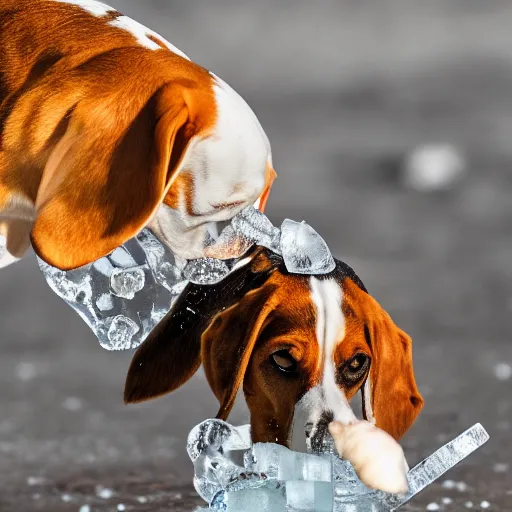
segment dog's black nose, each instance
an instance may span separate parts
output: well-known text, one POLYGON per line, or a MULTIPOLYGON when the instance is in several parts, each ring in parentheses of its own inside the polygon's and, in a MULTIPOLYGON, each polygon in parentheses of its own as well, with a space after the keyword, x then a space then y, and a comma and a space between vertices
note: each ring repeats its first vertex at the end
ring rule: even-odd
POLYGON ((324 411, 316 424, 311 423, 305 424, 305 432, 307 441, 308 451, 315 453, 322 453, 326 451, 327 445, 330 447, 330 434, 328 430, 328 426, 334 419, 334 415, 332 411, 324 411))
POLYGON ((331 411, 324 411, 319 422, 326 423, 326 426, 334 420, 334 413, 331 411))

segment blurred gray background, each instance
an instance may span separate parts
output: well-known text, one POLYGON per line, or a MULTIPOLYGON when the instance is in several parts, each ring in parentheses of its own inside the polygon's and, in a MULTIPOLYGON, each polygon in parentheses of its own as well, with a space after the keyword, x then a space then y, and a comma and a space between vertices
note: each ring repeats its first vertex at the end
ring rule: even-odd
MULTIPOLYGON (((406 508, 420 511, 433 501, 443 510, 483 509, 489 501, 492 510, 512 510, 511 366, 512 258, 512 4, 507 0, 257 0, 109 0, 113 6, 155 30, 234 87, 252 106, 272 141, 275 167, 279 174, 267 211, 277 224, 285 217, 309 222, 324 236, 336 256, 353 266, 370 291, 413 338, 418 383, 426 401, 425 410, 403 442, 411 465, 475 422, 482 422, 492 436, 487 446, 446 477, 460 484, 438 482, 406 508), (427 144, 449 145, 444 153, 433 148, 420 149, 427 144), (437 175, 439 180, 428 187, 428 180, 437 175)), ((144 405, 125 407, 121 397, 130 354, 104 352, 82 320, 47 287, 33 256, 0 272, 1 301, 0 414, 0 511, 77 511, 86 503, 95 511, 124 509, 138 511, 191 511, 199 502, 191 486, 192 468, 185 451, 185 438, 192 425, 216 413, 216 403, 201 373, 175 394, 144 405)), ((232 417, 234 423, 246 422, 248 416, 241 400, 232 417)))

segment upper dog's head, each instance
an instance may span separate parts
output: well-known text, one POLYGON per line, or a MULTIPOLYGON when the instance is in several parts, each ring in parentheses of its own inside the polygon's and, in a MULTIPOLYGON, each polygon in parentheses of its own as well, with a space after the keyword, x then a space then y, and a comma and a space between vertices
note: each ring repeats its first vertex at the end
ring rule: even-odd
MULTIPOLYGON (((263 209, 274 175, 270 143, 250 106, 227 83, 195 63, 157 34, 102 3, 92 0, 30 1, 4 0, 0 6, 1 41, 4 51, 0 81, 0 130, 2 149, 2 179, 0 206, 10 219, 22 214, 23 230, 13 227, 7 245, 14 256, 20 257, 28 245, 28 233, 36 254, 49 264, 62 270, 74 269, 107 255, 148 226, 182 260, 203 257, 205 237, 212 224, 229 220, 243 208, 258 201, 263 209)), ((0 232, 5 236, 5 220, 0 232)))
POLYGON ((290 446, 293 437, 306 434, 312 444, 322 439, 327 425, 332 419, 351 420, 354 415, 348 403, 358 390, 363 391, 363 410, 365 417, 398 439, 408 430, 422 407, 423 401, 416 386, 413 369, 411 339, 393 323, 390 317, 368 293, 351 268, 339 261, 333 274, 322 276, 303 276, 288 274, 280 257, 258 247, 225 281, 210 287, 189 285, 172 310, 153 331, 134 356, 126 381, 125 402, 138 402, 170 392, 185 383, 203 363, 209 384, 220 403, 218 418, 226 419, 232 409, 238 390, 242 386, 251 415, 253 441, 278 443, 290 446))

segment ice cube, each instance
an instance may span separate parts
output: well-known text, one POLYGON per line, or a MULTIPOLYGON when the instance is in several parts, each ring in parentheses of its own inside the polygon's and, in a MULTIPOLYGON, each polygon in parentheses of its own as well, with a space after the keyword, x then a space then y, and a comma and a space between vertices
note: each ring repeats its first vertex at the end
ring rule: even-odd
POLYGON ((409 491, 405 496, 395 500, 396 507, 400 506, 408 502, 413 497, 444 474, 453 467, 488 441, 489 435, 481 424, 477 424, 472 427, 439 449, 433 454, 421 462, 408 472, 409 491))
POLYGON ((112 298, 111 294, 105 293, 100 295, 96 301, 96 307, 102 312, 111 310, 114 307, 112 298))
POLYGON ((65 272, 50 266, 38 258, 40 267, 50 287, 74 309, 86 322, 97 337, 102 347, 108 350, 123 350, 136 348, 145 338, 152 329, 167 313, 187 284, 176 265, 172 254, 147 228, 107 256, 81 268, 65 272))
POLYGON ((333 508, 332 484, 329 482, 305 481, 287 481, 285 485, 286 491, 286 503, 288 507, 299 511, 331 512, 333 508))
POLYGON ((209 419, 204 421, 193 428, 188 437, 187 446, 187 451, 189 456, 193 462, 202 454, 214 455, 219 454, 228 454, 235 451, 244 451, 249 449, 252 444, 250 432, 250 425, 244 425, 239 427, 235 427, 221 420, 213 419, 209 419))
POLYGON ((210 509, 219 511, 236 512, 262 511, 269 512, 282 512, 287 510, 285 487, 276 482, 269 482, 265 485, 258 488, 249 488, 236 491, 221 491, 215 496, 210 505, 210 509))
POLYGON ((226 488, 230 484, 235 481, 244 470, 244 468, 235 464, 229 459, 221 454, 215 455, 200 455, 194 462, 194 486, 199 495, 209 503, 219 491, 226 488))
POLYGON ((280 232, 263 213, 251 206, 244 209, 232 219, 232 225, 234 232, 238 235, 242 236, 258 245, 268 248, 279 255, 281 251, 280 244, 280 232))
MULTIPOLYGON (((111 261, 107 258, 100 258, 92 264, 92 267, 100 273, 105 276, 110 277, 111 274, 115 267, 114 266, 111 261)), ((72 275, 73 270, 71 271, 66 274, 72 275)))
POLYGON ((122 315, 117 315, 112 320, 108 330, 108 338, 111 343, 110 350, 125 350, 133 348, 132 339, 135 334, 139 331, 139 326, 134 321, 127 317, 122 315))
POLYGON ((110 286, 114 295, 127 299, 133 299, 136 293, 143 289, 145 282, 145 273, 143 267, 132 267, 130 268, 118 268, 114 269, 110 276, 110 286))
POLYGON ((246 471, 243 465, 245 451, 251 447, 250 426, 234 427, 220 420, 212 419, 203 422, 195 427, 188 436, 187 449, 188 454, 194 464, 194 486, 199 495, 208 502, 221 490, 225 488, 246 471))
POLYGON ((71 274, 47 265, 44 261, 38 259, 39 264, 44 276, 52 289, 57 295, 61 296, 64 300, 79 303, 80 305, 87 304, 90 300, 92 296, 92 283, 91 277, 88 273, 84 274, 83 272, 71 274))
POLYGON ((125 268, 136 266, 136 262, 127 250, 123 247, 119 247, 112 252, 108 257, 108 258, 114 265, 118 267, 125 268))
POLYGON ((332 456, 332 470, 333 478, 334 496, 341 499, 347 496, 365 495, 369 492, 368 488, 360 481, 353 466, 347 461, 336 456, 332 456))
POLYGON ((241 258, 254 244, 254 242, 241 233, 237 233, 231 224, 223 229, 220 235, 216 238, 211 238, 209 243, 205 246, 205 254, 208 256, 223 260, 228 259, 241 258))
POLYGON ((332 272, 335 268, 335 261, 326 243, 320 235, 310 226, 304 222, 299 223, 288 219, 283 222, 281 229, 281 239, 280 244, 283 257, 287 270, 292 273, 301 274, 326 274, 332 272))
POLYGON ((264 474, 268 477, 282 481, 304 481, 308 480, 315 481, 331 482, 332 478, 332 467, 330 457, 318 455, 294 452, 283 446, 270 443, 255 443, 252 450, 254 464, 253 471, 264 474))
POLYGON ((227 276, 230 271, 229 266, 222 260, 211 258, 202 258, 188 261, 183 271, 183 275, 185 279, 193 283, 203 285, 218 283, 227 276))
POLYGON ((487 441, 488 435, 481 425, 476 425, 446 445, 408 472, 409 492, 405 495, 392 495, 370 489, 364 486, 348 461, 340 459, 331 452, 319 455, 293 452, 280 445, 257 443, 245 452, 243 467, 232 459, 232 454, 251 446, 249 426, 235 427, 219 420, 207 420, 192 430, 187 448, 195 468, 194 484, 200 495, 216 510, 236 511, 257 510, 319 511, 350 512, 391 512, 399 508, 419 492, 487 441))
POLYGON ((170 291, 179 282, 184 280, 171 251, 163 245, 153 233, 148 229, 144 229, 136 236, 136 240, 143 251, 147 262, 156 281, 162 286, 170 291))

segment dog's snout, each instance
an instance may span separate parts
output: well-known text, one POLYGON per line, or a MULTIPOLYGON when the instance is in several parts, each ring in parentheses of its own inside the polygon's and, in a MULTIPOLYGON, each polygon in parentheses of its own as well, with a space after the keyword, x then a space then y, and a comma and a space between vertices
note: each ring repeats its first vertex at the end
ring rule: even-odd
POLYGON ((306 442, 308 450, 313 453, 320 453, 324 452, 330 448, 330 435, 328 429, 329 424, 334 420, 334 415, 332 411, 324 411, 321 415, 319 420, 315 424, 311 423, 306 424, 306 442))

